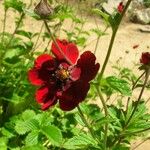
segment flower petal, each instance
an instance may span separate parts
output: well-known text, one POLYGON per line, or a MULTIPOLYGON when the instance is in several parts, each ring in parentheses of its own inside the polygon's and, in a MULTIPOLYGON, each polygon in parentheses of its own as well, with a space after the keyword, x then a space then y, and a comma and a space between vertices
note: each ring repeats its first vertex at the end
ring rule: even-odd
POLYGON ((70 74, 70 78, 74 81, 78 80, 80 78, 81 70, 80 68, 74 67, 75 68, 71 69, 70 74))
POLYGON ((78 66, 81 70, 81 72, 80 79, 81 79, 88 82, 93 79, 94 79, 94 78, 96 75, 98 71, 100 66, 99 63, 95 64, 95 62, 96 58, 94 54, 89 51, 84 52, 82 55, 81 55, 79 60, 77 62, 77 68, 78 66))
POLYGON ((41 109, 44 110, 46 110, 50 107, 54 106, 57 102, 57 98, 55 97, 53 97, 53 99, 48 101, 42 105, 41 109))
MULTIPOLYGON (((62 41, 58 39, 56 41, 58 45, 66 57, 74 64, 75 64, 79 55, 79 52, 77 47, 74 43, 70 43, 65 40, 62 40, 62 41)), ((64 56, 63 55, 59 50, 55 43, 53 41, 52 45, 52 49, 51 47, 53 53, 57 58, 57 59, 61 60, 65 60, 64 56)))
POLYGON ((53 57, 47 54, 43 54, 39 56, 38 56, 36 60, 35 61, 35 67, 37 68, 41 68, 44 63, 47 62, 51 61, 51 62, 55 59, 53 57))
POLYGON ((28 74, 29 80, 33 85, 42 85, 49 82, 53 79, 52 75, 55 71, 58 65, 57 61, 52 57, 50 55, 44 54, 42 55, 40 55, 35 61, 35 65, 33 69, 29 70, 28 74))
POLYGON ((40 88, 36 91, 36 96, 35 94, 36 100, 37 102, 42 105, 42 109, 44 110, 49 108, 51 106, 55 105, 57 101, 55 94, 56 96, 56 90, 54 85, 50 85, 48 86, 44 86, 40 88))
POLYGON ((38 85, 36 86, 40 85, 39 86, 43 84, 45 82, 40 78, 39 77, 39 73, 37 69, 34 68, 28 71, 28 78, 30 82, 34 85, 38 85))
POLYGON ((86 82, 84 82, 80 80, 77 81, 72 83, 72 85, 65 91, 64 91, 59 99, 60 108, 65 111, 69 111, 73 109, 78 106, 79 103, 85 99, 88 91, 90 87, 90 84, 86 82))

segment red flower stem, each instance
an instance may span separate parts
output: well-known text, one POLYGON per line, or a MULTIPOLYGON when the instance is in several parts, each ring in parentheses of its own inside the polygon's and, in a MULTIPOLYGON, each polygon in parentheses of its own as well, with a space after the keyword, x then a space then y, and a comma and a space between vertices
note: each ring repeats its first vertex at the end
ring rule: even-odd
POLYGON ((109 60, 112 49, 116 35, 117 32, 120 24, 124 15, 126 14, 124 13, 128 10, 127 9, 129 6, 132 0, 128 0, 124 9, 123 8, 123 13, 122 11, 119 21, 118 19, 118 23, 114 29, 112 29, 113 31, 110 42, 107 53, 104 63, 102 67, 101 73, 100 74, 98 78, 99 78, 99 82, 100 82, 102 78, 105 71, 106 67, 108 63, 108 59, 109 60))
MULTIPOLYGON (((105 114, 106 119, 108 115, 108 113, 107 106, 102 94, 101 91, 97 85, 96 88, 98 94, 103 106, 105 114)), ((105 125, 104 134, 104 150, 108 149, 107 148, 107 136, 108 128, 108 124, 106 121, 105 125)))
POLYGON ((47 29, 49 34, 50 34, 50 36, 55 44, 55 45, 58 49, 59 51, 70 65, 74 65, 73 64, 67 56, 66 58, 66 56, 62 50, 57 43, 54 36, 53 35, 50 29, 46 20, 43 20, 46 28, 47 29))

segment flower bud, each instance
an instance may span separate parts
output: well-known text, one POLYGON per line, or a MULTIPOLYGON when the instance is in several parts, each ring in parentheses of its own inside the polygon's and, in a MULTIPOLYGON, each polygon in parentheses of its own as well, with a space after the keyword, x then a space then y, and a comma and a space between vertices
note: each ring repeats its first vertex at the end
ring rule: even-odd
POLYGON ((146 53, 142 53, 142 55, 140 61, 142 64, 147 65, 149 64, 150 66, 150 53, 148 52, 144 52, 146 53))
POLYGON ((37 14, 42 18, 47 18, 51 13, 52 15, 53 11, 52 7, 48 4, 47 0, 41 0, 35 8, 34 10, 36 14, 37 14))

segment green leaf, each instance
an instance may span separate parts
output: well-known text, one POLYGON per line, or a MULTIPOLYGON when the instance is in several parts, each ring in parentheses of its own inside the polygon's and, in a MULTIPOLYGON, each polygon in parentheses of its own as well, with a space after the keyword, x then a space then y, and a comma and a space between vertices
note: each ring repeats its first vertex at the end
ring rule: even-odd
POLYGON ((30 39, 32 38, 32 32, 28 32, 23 30, 18 30, 17 29, 16 34, 26 37, 30 39))
POLYGON ((11 131, 11 130, 3 127, 1 130, 1 133, 8 138, 10 138, 14 137, 14 135, 11 131))
POLYGON ((69 149, 82 149, 83 147, 83 149, 87 147, 89 145, 93 145, 91 146, 97 147, 97 142, 89 135, 85 134, 81 134, 77 136, 75 136, 67 141, 68 142, 64 143, 64 148, 69 149))
POLYGON ((26 146, 29 146, 38 144, 38 136, 39 132, 37 131, 33 131, 31 132, 27 135, 25 140, 26 146))
POLYGON ((0 140, 0 150, 7 150, 7 145, 8 139, 5 137, 1 137, 0 140))
POLYGON ((95 28, 96 29, 92 29, 90 30, 98 36, 103 36, 108 34, 99 29, 95 28))
POLYGON ((4 5, 6 9, 11 8, 12 8, 18 11, 18 12, 22 12, 23 11, 23 7, 25 7, 25 4, 19 0, 5 0, 4 3, 4 5))
POLYGON ((116 91, 120 92, 122 95, 127 96, 131 96, 131 92, 132 93, 128 83, 126 80, 120 79, 114 76, 110 76, 106 78, 106 80, 110 87, 116 91))
POLYGON ((35 19, 40 20, 40 16, 36 14, 33 10, 25 9, 23 9, 24 13, 31 17, 33 17, 35 19))
POLYGON ((31 119, 36 115, 34 111, 32 110, 27 110, 22 113, 22 118, 25 120, 30 120, 31 119))
POLYGON ((8 49, 6 53, 5 54, 4 59, 12 59, 14 57, 19 55, 20 53, 20 49, 18 48, 14 49, 8 49))
POLYGON ((28 146, 23 147, 21 150, 46 150, 48 149, 44 148, 44 146, 39 144, 38 145, 28 146))
POLYGON ((92 11, 93 13, 98 15, 99 16, 103 18, 106 24, 106 25, 110 26, 111 25, 110 22, 110 18, 111 16, 104 12, 103 12, 99 9, 93 9, 92 11))
POLYGON ((47 136, 47 137, 50 141, 52 144, 57 145, 61 145, 62 141, 62 134, 59 128, 58 128, 54 126, 50 125, 48 126, 43 126, 41 130, 42 133, 47 136))
POLYGON ((16 124, 15 129, 17 133, 21 135, 26 133, 30 131, 37 130, 39 129, 39 125, 38 121, 34 119, 32 119, 28 120, 23 122, 24 121, 18 121, 16 124))

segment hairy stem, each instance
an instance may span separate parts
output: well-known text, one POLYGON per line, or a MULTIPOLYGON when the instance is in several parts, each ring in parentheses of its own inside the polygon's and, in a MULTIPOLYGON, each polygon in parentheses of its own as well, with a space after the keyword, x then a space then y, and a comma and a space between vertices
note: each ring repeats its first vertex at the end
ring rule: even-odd
POLYGON ((69 58, 67 57, 59 46, 55 39, 55 38, 52 33, 50 29, 46 20, 43 20, 46 28, 52 39, 55 45, 59 51, 63 56, 69 64, 73 65, 73 64, 69 58))
POLYGON ((145 80, 142 88, 139 96, 136 104, 131 115, 127 121, 126 123, 126 127, 127 127, 129 123, 137 109, 138 105, 140 101, 144 91, 149 77, 150 71, 150 70, 148 70, 145 75, 145 80))
MULTIPOLYGON (((101 91, 97 85, 96 88, 96 89, 99 97, 102 103, 105 114, 106 119, 108 115, 108 113, 107 106, 104 99, 102 94, 101 91)), ((105 124, 104 137, 104 150, 108 149, 107 148, 106 145, 107 147, 107 137, 108 127, 108 123, 105 124)))
POLYGON ((7 45, 6 44, 6 48, 9 48, 10 45, 18 29, 19 28, 22 21, 25 15, 26 14, 22 13, 17 24, 15 29, 12 35, 11 36, 11 37, 7 45))
POLYGON ((137 102, 129 118, 126 122, 124 126, 122 131, 121 132, 118 136, 120 138, 115 139, 113 143, 115 145, 119 145, 121 142, 123 138, 122 137, 122 136, 127 128, 129 124, 132 119, 132 118, 134 115, 138 107, 138 105, 141 99, 146 86, 150 73, 150 69, 149 68, 146 72, 145 76, 145 80, 142 88, 138 98, 137 101, 137 102), (118 142, 117 143, 117 144, 114 143, 118 142))
POLYGON ((32 51, 32 53, 36 50, 38 42, 40 38, 44 25, 44 23, 43 23, 40 29, 39 34, 34 45, 34 47, 32 51))
MULTIPOLYGON (((103 35, 99 35, 97 38, 96 44, 95 47, 94 54, 96 54, 98 46, 99 43, 102 36, 103 35)), ((107 31, 108 27, 107 25, 103 32, 104 33, 107 31)))
POLYGON ((128 10, 127 9, 129 6, 132 0, 128 0, 126 5, 121 15, 119 20, 118 21, 118 25, 116 25, 116 26, 113 30, 113 31, 110 42, 108 49, 107 54, 105 58, 104 64, 103 64, 101 72, 98 78, 99 78, 99 82, 100 82, 102 78, 105 71, 106 67, 108 63, 108 61, 110 57, 113 45, 115 40, 116 34, 118 30, 120 24, 124 15, 126 14, 124 13, 128 10))
POLYGON ((85 125, 88 129, 91 135, 94 139, 96 138, 94 132, 88 123, 82 111, 79 106, 77 108, 81 118, 85 125))
MULTIPOLYGON (((145 72, 143 72, 137 79, 133 84, 132 87, 132 92, 134 90, 136 86, 140 79, 144 76, 145 72)), ((127 112, 128 108, 130 101, 131 97, 128 97, 126 108, 126 110, 127 112)))

